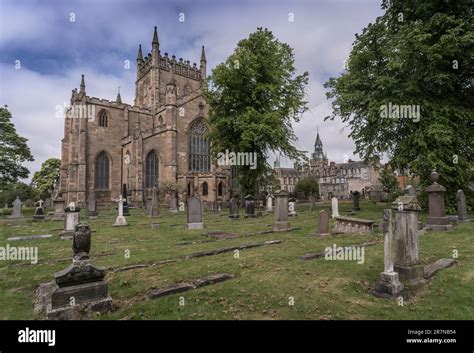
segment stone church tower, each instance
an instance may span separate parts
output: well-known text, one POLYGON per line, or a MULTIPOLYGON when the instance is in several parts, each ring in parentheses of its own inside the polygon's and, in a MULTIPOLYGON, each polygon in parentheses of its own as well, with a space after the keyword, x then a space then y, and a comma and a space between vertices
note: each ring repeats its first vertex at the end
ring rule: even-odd
POLYGON ((109 204, 120 195, 123 185, 127 186, 129 203, 138 206, 143 205, 155 185, 159 187, 168 182, 178 182, 184 191, 179 194, 180 201, 191 195, 201 198, 206 203, 229 200, 230 168, 216 166, 211 160, 209 140, 206 135, 209 129, 207 124, 208 108, 202 93, 205 88, 206 68, 207 62, 203 45, 201 52, 200 66, 161 52, 156 27, 153 36, 151 53, 143 57, 141 44, 138 50, 134 105, 123 103, 119 92, 115 102, 86 95, 84 75, 79 88, 72 91, 70 109, 66 112, 61 162, 60 193, 67 203, 73 201, 84 206, 91 192, 95 192, 99 206, 109 204))

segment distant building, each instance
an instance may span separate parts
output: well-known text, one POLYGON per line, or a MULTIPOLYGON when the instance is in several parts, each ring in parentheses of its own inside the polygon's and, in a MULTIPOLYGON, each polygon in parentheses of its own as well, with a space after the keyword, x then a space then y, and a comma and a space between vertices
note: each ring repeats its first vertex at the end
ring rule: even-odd
POLYGON ((305 176, 313 176, 318 180, 319 188, 319 195, 321 199, 328 199, 332 197, 337 197, 340 199, 349 199, 351 191, 359 191, 364 197, 368 197, 370 190, 379 186, 379 173, 377 169, 379 167, 362 161, 355 161, 349 160, 345 163, 337 163, 328 160, 326 153, 324 153, 322 142, 318 131, 315 142, 314 150, 308 163, 301 165, 295 165, 295 168, 281 168, 278 160, 275 164, 274 172, 276 176, 280 181, 281 187, 289 192, 293 191, 298 181, 305 176))

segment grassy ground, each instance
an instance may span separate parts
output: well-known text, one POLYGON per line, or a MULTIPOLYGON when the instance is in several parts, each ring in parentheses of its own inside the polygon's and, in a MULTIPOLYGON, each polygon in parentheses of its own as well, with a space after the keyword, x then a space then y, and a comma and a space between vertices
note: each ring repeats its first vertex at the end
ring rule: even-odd
MULTIPOLYGON (((273 214, 262 218, 230 221, 224 211, 220 214, 208 212, 204 214, 205 230, 185 230, 185 214, 173 215, 163 208, 160 219, 152 220, 161 224, 159 229, 150 229, 150 221, 140 209, 132 209, 128 227, 118 228, 111 227, 115 218, 113 210, 102 210, 98 220, 83 220, 91 225, 93 238, 91 252, 93 264, 110 268, 106 278, 117 310, 97 318, 102 319, 411 319, 474 319, 474 223, 459 225, 449 232, 429 232, 420 238, 420 256, 424 265, 440 259, 452 257, 454 249, 459 252, 458 264, 437 274, 418 295, 399 306, 397 301, 378 298, 369 294, 383 268, 383 243, 365 248, 365 262, 359 265, 354 261, 327 261, 323 258, 303 261, 298 258, 306 253, 323 251, 326 246, 342 246, 383 239, 381 234, 365 235, 339 235, 335 237, 319 238, 309 235, 316 231, 317 212, 310 213, 308 205, 301 204, 297 206, 298 217, 290 222, 300 230, 205 242, 202 232, 225 231, 243 234, 271 229, 268 225, 273 222, 273 214), (147 293, 152 289, 195 279, 218 272, 226 272, 236 276, 232 280, 174 295, 153 300, 147 299, 147 293), (195 252, 252 243, 261 243, 269 240, 282 240, 284 243, 241 250, 238 258, 231 252, 156 266, 114 273, 112 269, 136 264, 153 263, 163 260, 180 258, 195 252), (180 297, 184 297, 184 305, 180 305, 180 297), (295 305, 289 305, 291 296, 295 305)), ((51 281, 55 272, 63 269, 71 263, 71 241, 59 239, 62 222, 31 222, 32 210, 27 210, 25 221, 0 220, 0 247, 6 246, 8 237, 22 235, 53 234, 52 238, 36 240, 7 242, 12 246, 38 246, 39 264, 18 261, 0 261, 0 319, 35 319, 33 312, 34 290, 41 283, 51 281)), ((379 221, 386 206, 362 202, 358 217, 379 221)), ((340 203, 339 208, 342 216, 350 210, 350 203, 340 203)), ((329 209, 329 203, 318 204, 318 209, 329 209)), ((426 213, 420 216, 426 220, 426 213)))

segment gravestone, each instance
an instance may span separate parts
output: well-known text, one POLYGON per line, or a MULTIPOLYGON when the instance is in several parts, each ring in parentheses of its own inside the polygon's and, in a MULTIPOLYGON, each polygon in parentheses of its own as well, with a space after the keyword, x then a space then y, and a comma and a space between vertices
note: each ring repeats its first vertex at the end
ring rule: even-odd
POLYGON ((296 209, 296 202, 295 198, 289 198, 288 201, 288 213, 289 217, 295 217, 297 216, 296 209))
POLYGON ((256 217, 255 212, 255 204, 254 197, 251 195, 247 195, 245 198, 245 209, 244 218, 254 218, 256 217))
POLYGON ((149 211, 148 214, 149 217, 154 218, 158 217, 160 216, 159 207, 159 198, 158 191, 157 187, 153 187, 149 211))
POLYGON ((418 212, 422 209, 415 195, 409 195, 409 190, 405 190, 406 194, 397 198, 392 204, 392 209, 396 209, 395 223, 396 221, 396 257, 394 269, 399 275, 400 280, 405 285, 417 286, 424 283, 423 272, 424 268, 419 258, 419 241, 418 218, 418 212))
POLYGON ((124 216, 124 204, 126 200, 124 199, 122 195, 121 194, 118 200, 118 215, 114 224, 112 225, 116 227, 124 226, 128 226, 126 219, 124 216))
POLYGON ((65 201, 61 198, 57 198, 53 200, 54 210, 54 214, 52 218, 53 221, 63 221, 65 217, 64 209, 65 201))
POLYGON ((203 229, 203 216, 202 203, 200 199, 193 197, 192 197, 188 199, 187 212, 187 229, 203 229))
POLYGON ((319 236, 326 236, 330 235, 329 230, 329 215, 328 211, 324 210, 323 210, 319 212, 319 221, 318 225, 317 234, 319 236))
POLYGON ((275 193, 275 220, 273 226, 273 231, 285 230, 290 228, 290 224, 288 220, 289 219, 288 206, 288 201, 289 195, 285 190, 281 190, 275 193))
POLYGON ((273 212, 273 196, 269 194, 267 197, 266 202, 266 211, 270 213, 271 212, 273 212))
POLYGON ((170 212, 173 213, 178 213, 177 204, 177 199, 175 195, 172 195, 170 199, 170 212))
POLYGON ((43 220, 45 219, 44 208, 44 201, 40 199, 37 203, 38 206, 35 208, 35 212, 33 218, 33 220, 43 220))
POLYGON ((51 198, 49 198, 49 197, 45 199, 44 204, 44 208, 48 208, 52 207, 52 203, 51 198))
POLYGON ((22 205, 21 201, 18 196, 17 196, 13 203, 13 207, 12 214, 7 218, 13 218, 11 219, 18 218, 22 218, 24 217, 22 213, 22 205))
POLYGON ((47 315, 49 319, 70 319, 75 317, 73 311, 79 307, 87 313, 104 312, 108 311, 112 309, 112 300, 108 293, 107 283, 105 281, 106 269, 92 265, 89 254, 91 246, 91 231, 89 225, 85 224, 76 224, 73 234, 73 261, 72 265, 65 269, 54 274, 55 281, 50 300, 51 308, 46 309, 47 315))
POLYGON ((87 204, 88 208, 87 215, 89 218, 90 219, 94 219, 98 217, 96 195, 95 191, 91 191, 89 195, 87 204))
POLYGON ((338 204, 338 199, 335 197, 333 197, 331 201, 332 218, 339 217, 338 204))
POLYGON ((63 239, 72 238, 73 235, 75 230, 76 225, 79 224, 80 220, 80 208, 75 206, 75 202, 71 202, 68 206, 64 211, 65 212, 64 225, 64 229, 61 234, 61 235, 63 239))
POLYGON ((123 204, 123 216, 130 216, 129 210, 128 199, 127 187, 126 184, 123 184, 122 190, 123 204))
POLYGON ((446 191, 445 187, 437 183, 439 179, 439 175, 435 170, 431 174, 432 185, 428 186, 425 190, 428 194, 429 202, 429 213, 427 219, 426 227, 435 230, 440 231, 444 231, 448 230, 452 228, 448 218, 445 213, 445 207, 444 194, 446 191))
POLYGON ((469 218, 467 212, 465 196, 463 190, 459 189, 456 194, 457 205, 458 217, 458 221, 461 222, 469 222, 469 218))
POLYGON ((228 218, 234 220, 239 218, 239 213, 238 200, 234 197, 233 196, 229 202, 229 214, 228 218))
POLYGON ((380 273, 379 279, 376 285, 376 292, 377 292, 383 295, 396 296, 402 291, 404 287, 402 283, 400 282, 398 273, 394 271, 394 266, 392 254, 392 239, 393 235, 392 218, 392 209, 384 209, 383 216, 382 230, 384 235, 384 271, 380 273))
POLYGON ((310 207, 310 212, 314 211, 315 209, 315 207, 316 197, 312 195, 309 197, 310 207))
POLYGON ((355 192, 351 192, 353 200, 352 212, 353 211, 360 211, 360 204, 359 206, 360 198, 360 192, 358 191, 353 191, 355 192))

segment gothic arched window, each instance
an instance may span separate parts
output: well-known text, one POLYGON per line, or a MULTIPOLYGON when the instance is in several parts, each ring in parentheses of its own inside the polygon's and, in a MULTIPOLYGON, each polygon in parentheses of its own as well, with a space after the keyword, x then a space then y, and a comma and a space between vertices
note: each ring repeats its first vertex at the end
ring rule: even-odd
POLYGON ((109 190, 109 159, 106 153, 103 150, 98 156, 95 163, 95 190, 109 190))
POLYGON ((218 185, 218 196, 223 196, 223 189, 222 182, 219 182, 218 185))
POLYGON ((147 156, 146 158, 145 165, 145 187, 147 188, 151 188, 157 186, 158 180, 158 158, 155 152, 156 151, 150 151, 147 156))
POLYGON ((208 194, 208 186, 207 182, 204 182, 202 186, 202 194, 203 196, 207 196, 208 194))
POLYGON ((189 171, 196 172, 210 172, 210 163, 211 159, 210 154, 210 146, 209 139, 205 136, 208 131, 208 129, 206 125, 201 118, 192 122, 188 132, 189 162, 189 171))
POLYGON ((99 126, 102 127, 108 127, 108 114, 106 110, 105 109, 101 109, 98 115, 99 121, 99 126))

